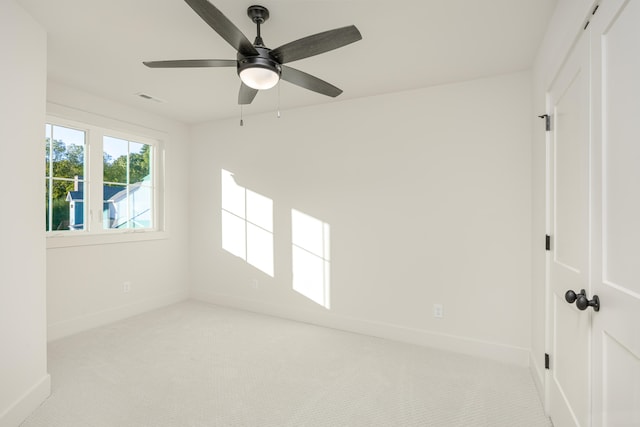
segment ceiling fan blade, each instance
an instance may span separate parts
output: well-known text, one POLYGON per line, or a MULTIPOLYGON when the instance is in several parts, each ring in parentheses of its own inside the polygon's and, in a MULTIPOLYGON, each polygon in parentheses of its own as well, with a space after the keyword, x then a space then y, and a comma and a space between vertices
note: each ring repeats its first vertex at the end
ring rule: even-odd
POLYGON ((258 90, 251 88, 243 83, 241 83, 238 98, 238 105, 246 105, 251 104, 253 100, 258 92, 258 90))
POLYGON ((206 0, 184 0, 205 22, 225 40, 240 53, 246 56, 252 56, 259 54, 252 44, 240 30, 218 9, 206 0))
POLYGON ((327 96, 334 97, 339 95, 344 91, 316 77, 293 68, 286 66, 282 66, 281 78, 289 82, 304 88, 327 96))
POLYGON ((150 68, 180 68, 203 67, 233 67, 237 66, 237 60, 198 59, 196 60, 175 60, 153 61, 144 61, 143 64, 150 68))
POLYGON ((362 39, 360 32, 354 25, 349 26, 327 31, 302 38, 273 49, 270 53, 272 57, 282 64, 317 55, 332 50, 339 48, 362 39))

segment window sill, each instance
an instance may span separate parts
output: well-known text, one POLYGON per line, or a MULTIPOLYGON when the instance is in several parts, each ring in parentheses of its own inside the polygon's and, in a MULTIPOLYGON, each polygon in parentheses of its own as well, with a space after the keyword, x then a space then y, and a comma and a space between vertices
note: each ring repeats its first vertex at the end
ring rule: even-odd
POLYGON ((63 233, 47 235, 47 249, 63 248, 70 247, 96 245, 117 244, 133 242, 147 241, 168 239, 169 235, 166 231, 130 231, 132 232, 107 233, 93 234, 78 232, 63 233))

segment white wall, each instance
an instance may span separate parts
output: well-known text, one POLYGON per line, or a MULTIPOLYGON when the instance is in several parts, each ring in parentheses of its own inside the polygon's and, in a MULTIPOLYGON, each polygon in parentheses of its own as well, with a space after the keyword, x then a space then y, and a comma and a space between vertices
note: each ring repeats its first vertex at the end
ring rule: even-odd
POLYGON ((49 340, 55 339, 188 298, 188 233, 187 208, 189 187, 188 168, 189 133, 185 125, 106 100, 50 81, 47 90, 47 112, 56 116, 161 140, 165 150, 165 202, 167 230, 163 239, 120 243, 59 247, 59 238, 49 239, 47 253, 47 296, 49 340), (126 281, 131 282, 131 291, 124 294, 122 285, 126 281))
POLYGON ((531 366, 540 394, 544 396, 544 354, 547 349, 545 324, 546 290, 546 253, 544 249, 544 235, 551 232, 546 227, 546 140, 543 121, 534 116, 547 113, 546 94, 563 61, 580 32, 594 4, 594 0, 559 0, 558 4, 549 24, 543 41, 533 67, 533 108, 535 113, 532 117, 533 124, 532 157, 532 286, 531 300, 532 320, 531 366))
POLYGON ((42 178, 45 174, 42 159, 42 133, 45 109, 46 61, 46 33, 14 0, 3 0, 0 4, 0 51, 3 57, 0 76, 0 143, 2 147, 0 159, 0 181, 3 187, 0 222, 3 226, 0 262, 0 426, 16 426, 50 394, 50 379, 46 369, 46 310, 44 224, 42 205, 42 178))
POLYGON ((531 277, 531 74, 524 72, 475 81, 335 103, 284 112, 281 120, 270 114, 246 117, 244 128, 234 119, 194 127, 191 163, 191 260, 193 296, 208 301, 340 328, 528 365, 531 330, 529 304, 531 277), (269 277, 221 249, 220 204, 220 168, 232 171, 240 184, 274 200, 275 278, 269 277), (290 210, 294 208, 324 221, 331 226, 331 310, 326 310, 292 290, 290 210), (433 319, 432 304, 444 304, 444 319, 433 319))

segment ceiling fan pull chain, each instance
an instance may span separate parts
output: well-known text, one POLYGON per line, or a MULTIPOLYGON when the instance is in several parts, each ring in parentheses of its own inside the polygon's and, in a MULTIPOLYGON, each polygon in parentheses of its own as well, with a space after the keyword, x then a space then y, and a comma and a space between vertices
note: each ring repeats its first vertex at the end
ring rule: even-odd
POLYGON ((240 105, 241 112, 240 113, 240 126, 243 126, 244 125, 243 118, 243 105, 240 105))
POLYGON ((278 120, 281 116, 280 113, 280 88, 281 84, 279 80, 278 85, 278 93, 277 110, 277 116, 278 120))

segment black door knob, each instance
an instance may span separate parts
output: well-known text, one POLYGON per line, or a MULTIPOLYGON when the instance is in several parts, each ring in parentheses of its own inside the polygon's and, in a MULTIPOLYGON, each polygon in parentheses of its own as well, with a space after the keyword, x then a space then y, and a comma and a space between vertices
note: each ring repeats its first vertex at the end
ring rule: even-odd
POLYGON ((568 303, 572 304, 573 303, 581 296, 585 297, 586 299, 586 293, 584 289, 582 289, 580 293, 576 294, 573 290, 568 290, 565 294, 565 299, 568 303))
POLYGON ((587 299, 586 295, 579 295, 576 301, 576 305, 579 310, 584 311, 589 307, 593 307, 594 311, 598 312, 600 307, 600 303, 598 295, 594 295, 592 300, 587 299))

